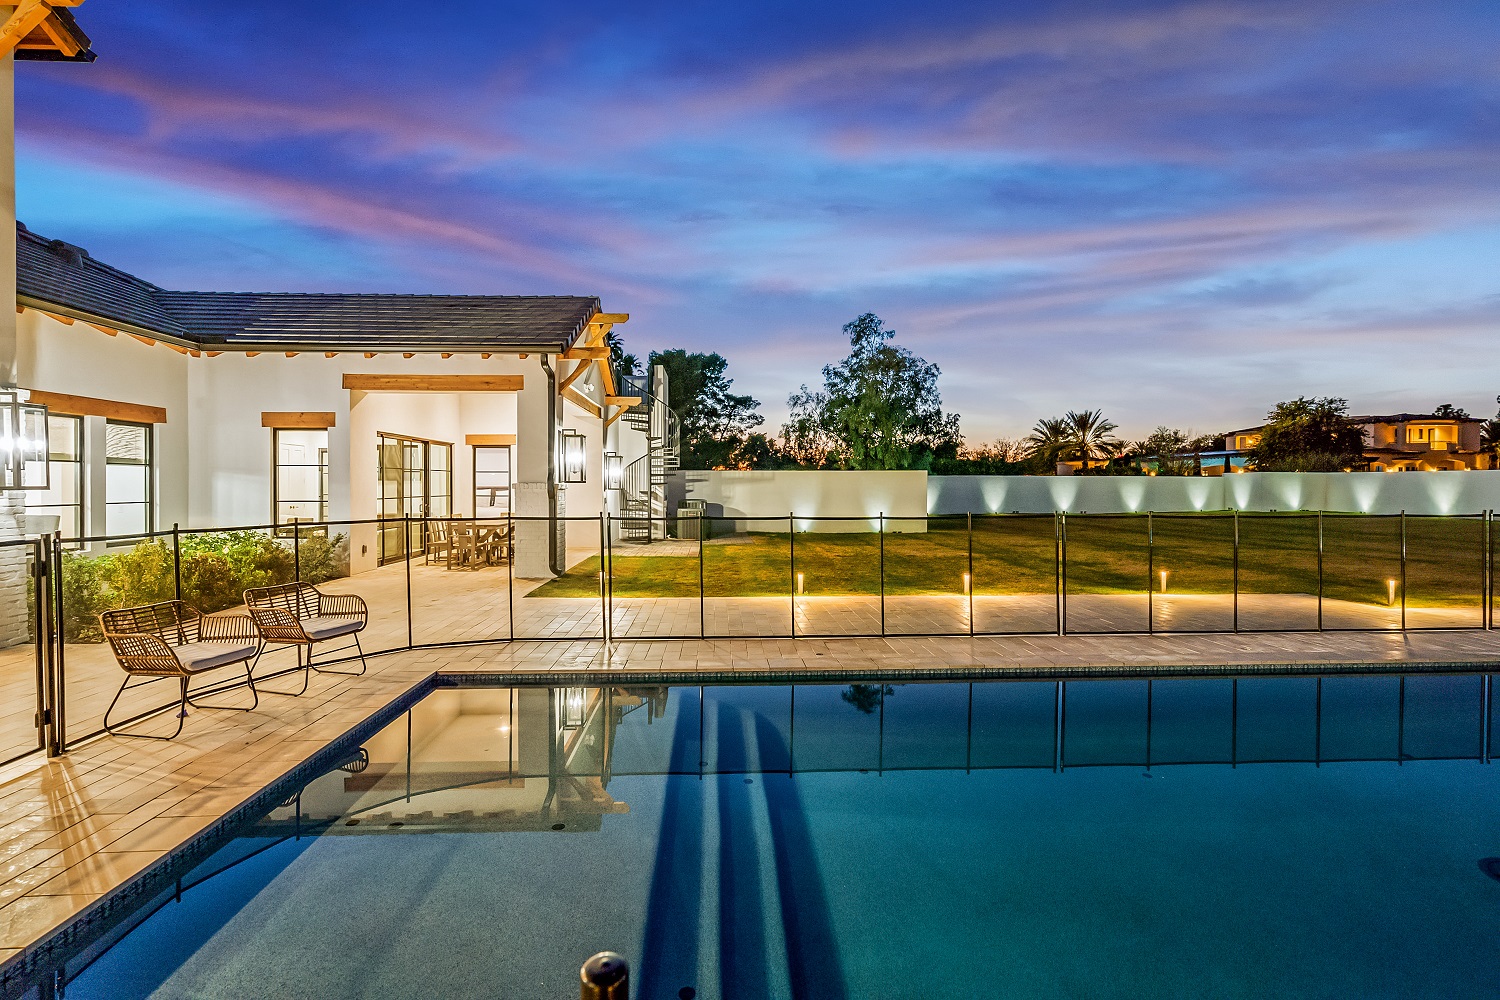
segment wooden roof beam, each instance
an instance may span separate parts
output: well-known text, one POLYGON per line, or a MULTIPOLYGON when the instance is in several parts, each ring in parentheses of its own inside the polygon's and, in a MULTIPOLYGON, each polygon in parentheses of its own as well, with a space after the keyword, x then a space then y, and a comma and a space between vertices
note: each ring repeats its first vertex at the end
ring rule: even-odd
POLYGON ((0 58, 12 53, 23 39, 51 15, 50 6, 42 0, 21 0, 0 29, 0 58))
POLYGON ((577 362, 574 368, 559 386, 559 392, 571 386, 584 372, 592 367, 594 362, 586 360, 577 362))

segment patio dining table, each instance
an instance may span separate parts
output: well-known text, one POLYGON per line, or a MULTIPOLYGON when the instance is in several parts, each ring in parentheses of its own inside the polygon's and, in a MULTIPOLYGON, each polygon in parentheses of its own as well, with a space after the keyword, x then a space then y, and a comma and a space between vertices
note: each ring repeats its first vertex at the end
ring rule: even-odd
POLYGON ((508 555, 509 539, 509 524, 501 524, 489 527, 472 522, 468 523, 454 522, 450 528, 451 542, 447 549, 446 568, 477 568, 479 564, 490 565, 505 561, 508 555))

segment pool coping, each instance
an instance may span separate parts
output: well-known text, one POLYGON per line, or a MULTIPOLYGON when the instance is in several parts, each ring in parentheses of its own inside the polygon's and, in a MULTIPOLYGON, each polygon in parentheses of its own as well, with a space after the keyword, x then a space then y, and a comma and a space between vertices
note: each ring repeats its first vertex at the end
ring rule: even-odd
POLYGON ((1488 659, 1410 659, 1220 663, 1097 664, 1093 665, 981 665, 896 668, 878 666, 743 668, 676 668, 602 667, 536 670, 437 669, 418 677, 396 695, 257 790, 141 870, 129 876, 0 963, 0 998, 20 997, 156 899, 173 890, 178 880, 212 854, 233 831, 259 819, 314 777, 338 766, 363 742, 434 690, 514 686, 793 684, 830 683, 877 679, 885 681, 1050 680, 1207 678, 1211 677, 1430 674, 1484 674, 1500 669, 1500 658, 1488 659))

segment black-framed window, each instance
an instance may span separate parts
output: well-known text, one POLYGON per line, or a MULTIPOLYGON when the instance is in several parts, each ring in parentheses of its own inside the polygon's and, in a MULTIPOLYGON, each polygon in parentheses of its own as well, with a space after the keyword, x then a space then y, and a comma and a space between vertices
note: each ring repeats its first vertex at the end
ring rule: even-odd
POLYGON ((105 532, 111 536, 131 535, 152 530, 154 521, 153 460, 153 425, 110 420, 106 424, 105 472, 106 480, 105 532))
POLYGON ((28 491, 25 495, 28 533, 48 533, 59 529, 65 538, 77 538, 85 534, 84 506, 83 447, 84 423, 82 417, 48 414, 49 464, 49 486, 47 490, 28 491))
POLYGON ((274 522, 278 525, 328 520, 328 431, 324 429, 273 429, 273 451, 275 467, 273 473, 273 504, 274 522))
POLYGON ((474 511, 477 518, 504 516, 511 511, 511 447, 507 445, 475 445, 473 451, 474 511))

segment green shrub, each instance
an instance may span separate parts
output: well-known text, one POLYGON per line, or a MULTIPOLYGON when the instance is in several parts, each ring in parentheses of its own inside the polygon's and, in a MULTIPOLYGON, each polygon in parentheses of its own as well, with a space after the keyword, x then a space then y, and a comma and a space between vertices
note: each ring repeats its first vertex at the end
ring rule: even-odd
POLYGON ((111 556, 91 558, 74 553, 65 553, 62 561, 63 623, 64 642, 102 642, 102 635, 97 615, 117 605, 110 604, 108 584, 111 556))
POLYGON ((182 554, 182 582, 183 600, 191 606, 206 613, 236 606, 242 602, 243 590, 230 560, 217 552, 195 551, 182 554))
POLYGON ((307 531, 300 537, 298 554, 300 562, 301 580, 315 584, 349 575, 349 544, 347 535, 341 533, 330 537, 326 533, 307 531))

